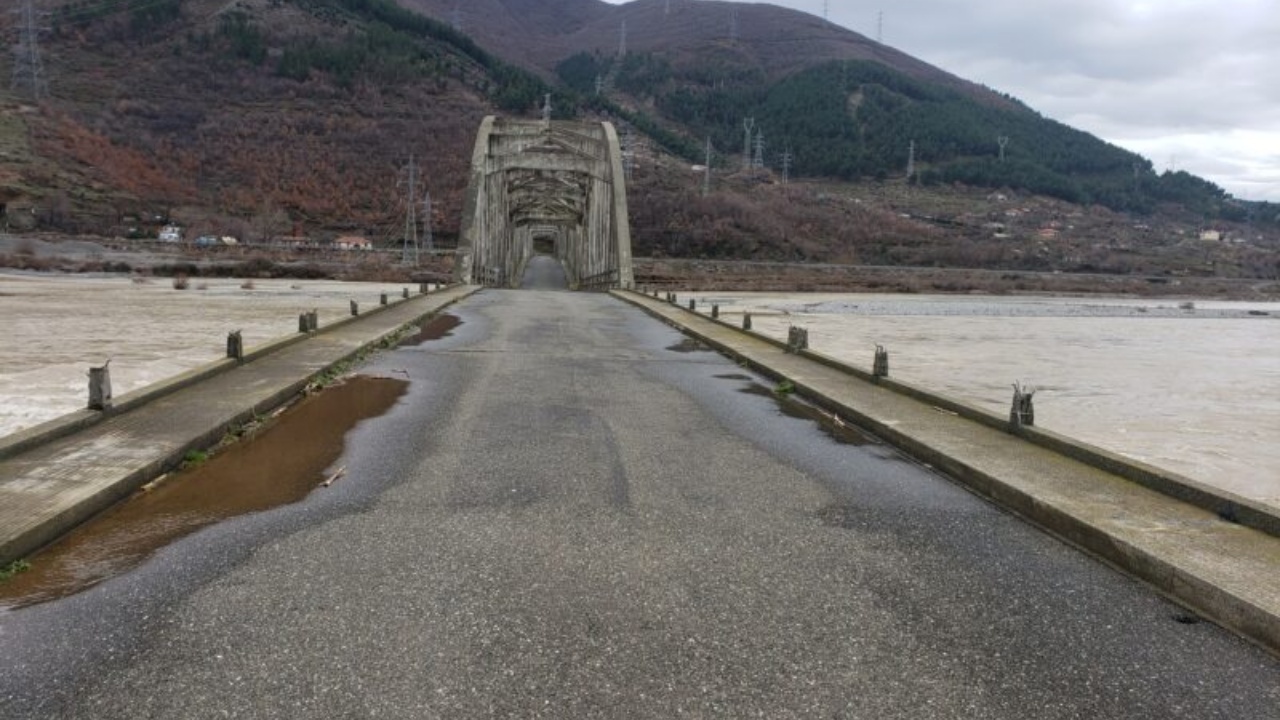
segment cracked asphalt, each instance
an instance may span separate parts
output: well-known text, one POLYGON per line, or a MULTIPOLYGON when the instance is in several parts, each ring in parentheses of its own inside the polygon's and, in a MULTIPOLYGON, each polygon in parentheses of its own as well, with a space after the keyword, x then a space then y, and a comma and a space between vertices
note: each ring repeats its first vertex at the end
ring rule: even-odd
POLYGON ((0 615, 0 718, 669 718, 673 717, 864 718, 1280 718, 1280 661, 1157 596, 1142 586, 1011 517, 883 445, 837 443, 809 420, 785 416, 750 373, 607 295, 544 291, 485 291, 452 309, 463 322, 450 336, 380 354, 365 371, 412 378, 409 391, 389 414, 362 424, 348 436, 343 480, 295 505, 222 523, 168 547, 144 567, 65 600, 0 615))

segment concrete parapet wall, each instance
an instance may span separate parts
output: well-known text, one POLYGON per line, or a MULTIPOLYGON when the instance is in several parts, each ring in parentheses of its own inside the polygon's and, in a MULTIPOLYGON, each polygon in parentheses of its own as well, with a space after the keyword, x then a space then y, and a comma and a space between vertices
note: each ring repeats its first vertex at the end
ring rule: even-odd
MULTIPOLYGON (((70 435, 90 427, 108 418, 120 415, 175 392, 308 339, 311 334, 295 333, 246 349, 242 360, 226 359, 217 360, 116 397, 107 411, 78 410, 0 438, 0 460, 12 457, 44 444, 70 435)), ((386 305, 373 306, 358 316, 349 316, 321 326, 319 330, 320 335, 364 318, 408 300, 398 299, 386 305)))
MULTIPOLYGON (((1280 537, 1280 510, 1220 488, 1216 488, 1177 473, 1142 462, 1076 439, 1034 426, 1022 426, 1011 430, 1008 418, 958 400, 887 377, 875 377, 873 373, 814 350, 802 349, 795 354, 862 380, 893 391, 995 429, 1011 433, 1027 441, 1214 513, 1243 525, 1280 537)), ((787 343, 753 330, 746 330, 720 319, 681 307, 684 312, 690 312, 706 320, 785 350, 787 343)), ((822 398, 814 398, 816 404, 823 405, 822 398)), ((733 352, 718 346, 721 351, 733 352)))

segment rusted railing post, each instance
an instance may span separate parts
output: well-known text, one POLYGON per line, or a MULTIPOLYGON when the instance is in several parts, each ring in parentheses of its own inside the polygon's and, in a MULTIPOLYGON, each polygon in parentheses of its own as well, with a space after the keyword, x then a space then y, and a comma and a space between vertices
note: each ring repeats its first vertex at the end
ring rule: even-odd
POLYGON ((227 339, 227 357, 238 361, 243 359, 244 352, 243 345, 242 332, 238 330, 229 333, 227 339))

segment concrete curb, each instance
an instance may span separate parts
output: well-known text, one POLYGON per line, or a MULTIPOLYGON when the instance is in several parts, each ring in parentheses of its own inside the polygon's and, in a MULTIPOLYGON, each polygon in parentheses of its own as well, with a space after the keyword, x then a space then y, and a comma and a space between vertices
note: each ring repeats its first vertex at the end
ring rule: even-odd
MULTIPOLYGON (((478 291, 480 287, 473 287, 443 304, 414 315, 408 320, 326 363, 322 368, 292 382, 250 407, 221 418, 208 430, 190 438, 171 452, 156 458, 114 482, 17 535, 0 539, 0 567, 33 553, 103 510, 126 497, 146 483, 180 466, 189 451, 209 448, 220 441, 228 429, 270 412, 299 394, 312 382, 334 368, 383 344, 405 327, 437 314, 478 291)), ((135 393, 130 406, 135 409, 145 403, 198 383, 240 365, 228 359, 212 365, 230 364, 225 368, 220 367, 214 372, 207 366, 167 381, 163 392, 135 393)), ((297 343, 316 334, 312 333, 263 346, 257 358, 297 343)), ((362 314, 341 324, 348 323, 373 314, 362 314)), ((76 432, 74 428, 62 431, 61 437, 76 432)), ((83 426, 88 427, 106 418, 100 418, 83 426)), ((336 322, 330 329, 341 326, 336 322)))
MULTIPOLYGON (((843 403, 833 399, 771 367, 639 301, 632 293, 613 291, 614 296, 637 307, 754 370, 775 380, 792 379, 797 393, 826 410, 837 414, 960 482, 970 490, 1113 567, 1148 584, 1159 593, 1274 653, 1280 656, 1280 608, 1260 606, 1209 578, 1177 566, 1176 561, 1111 534, 1108 530, 1002 480, 843 403)), ((992 414, 898 383, 873 380, 870 374, 809 351, 797 355, 930 405, 961 414, 957 408, 994 419, 992 414)), ((1018 435, 1043 448, 1129 481, 1128 472, 1142 473, 1148 469, 1137 464, 1125 473, 1114 472, 1108 453, 1064 437, 1038 431, 1047 436, 1041 443, 1020 433, 1018 435)), ((1235 503, 1239 501, 1189 487, 1186 496, 1167 492, 1170 502, 1205 507, 1195 499, 1235 503)), ((1257 522, 1265 527, 1238 530, 1243 533, 1259 532, 1259 540, 1275 544, 1275 516, 1260 507, 1257 522)), ((746 331, 707 316, 697 315, 699 321, 715 323, 746 335, 746 331)), ((748 337, 785 349, 786 344, 752 332, 748 337)), ((964 418, 1003 430, 1005 425, 987 422, 982 417, 964 418)), ((1153 468, 1173 484, 1178 477, 1153 468)), ((1115 457, 1114 464, 1123 465, 1129 461, 1115 457)))
POLYGON ((192 385, 271 354, 314 336, 324 334, 353 322, 421 296, 413 294, 409 299, 399 298, 385 306, 379 305, 356 316, 349 316, 322 327, 314 333, 298 333, 281 337, 252 348, 246 349, 242 360, 224 359, 214 361, 116 397, 108 411, 78 410, 0 438, 0 460, 7 459, 52 441, 60 439, 90 427, 108 418, 120 415, 155 400, 192 385))

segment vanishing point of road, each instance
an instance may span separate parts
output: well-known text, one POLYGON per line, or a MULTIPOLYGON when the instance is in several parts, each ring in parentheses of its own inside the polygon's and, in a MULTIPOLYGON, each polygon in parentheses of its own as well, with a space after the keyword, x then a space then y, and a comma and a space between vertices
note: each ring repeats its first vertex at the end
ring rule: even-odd
POLYGON ((882 444, 836 442, 811 421, 783 415, 764 381, 610 296, 524 290, 480 292, 452 310, 463 322, 447 337, 381 354, 364 371, 413 380, 399 405, 349 434, 343 480, 297 504, 221 523, 173 544, 137 570, 65 600, 0 614, 0 718, 532 718, 804 717, 809 718, 1280 718, 1280 661, 1157 596, 1152 591, 984 502, 882 444))

